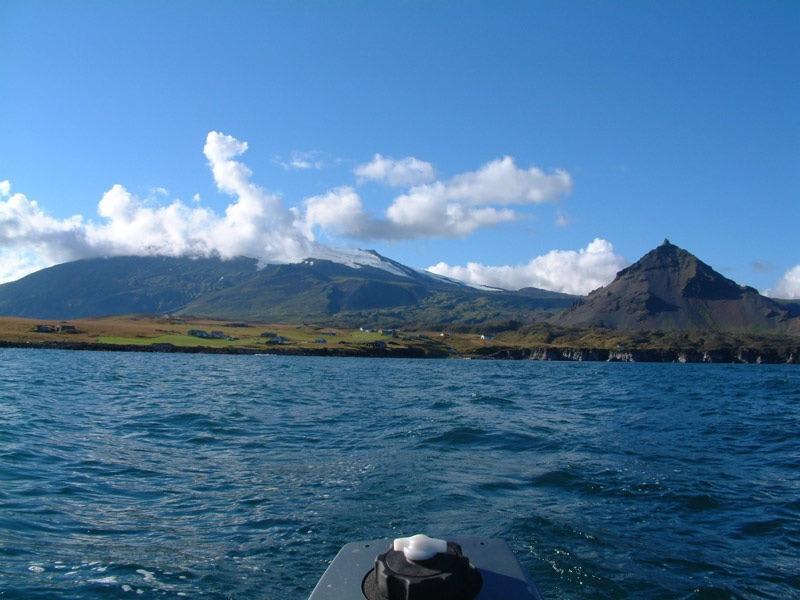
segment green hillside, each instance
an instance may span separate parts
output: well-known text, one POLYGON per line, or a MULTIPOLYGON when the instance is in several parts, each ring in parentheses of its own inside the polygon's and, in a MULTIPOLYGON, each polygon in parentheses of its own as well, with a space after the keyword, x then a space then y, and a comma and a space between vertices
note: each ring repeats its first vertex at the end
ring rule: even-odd
POLYGON ((459 283, 408 268, 382 257, 378 266, 353 266, 317 259, 290 264, 258 266, 254 259, 243 258, 227 261, 212 258, 138 257, 113 257, 82 260, 45 269, 11 283, 0 285, 0 315, 52 319, 66 319, 133 314, 158 314, 171 313, 218 319, 294 323, 305 321, 358 325, 365 323, 400 326, 435 326, 452 323, 468 324, 515 320, 533 322, 573 304, 578 298, 568 295, 529 289, 521 293, 475 289, 459 283))

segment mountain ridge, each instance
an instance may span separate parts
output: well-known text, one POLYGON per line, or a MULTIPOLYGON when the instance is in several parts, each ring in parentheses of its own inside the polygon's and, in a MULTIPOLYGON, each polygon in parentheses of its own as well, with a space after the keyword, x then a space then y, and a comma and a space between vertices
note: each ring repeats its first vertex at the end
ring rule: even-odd
POLYGON ((367 256, 368 261, 347 263, 311 257, 297 263, 259 265, 255 259, 239 258, 225 261, 218 258, 154 257, 119 257, 84 259, 43 269, 16 281, 0 285, 0 315, 60 319, 136 314, 178 313, 219 319, 299 322, 305 320, 330 321, 353 323, 357 321, 403 324, 432 324, 453 315, 455 321, 479 323, 491 320, 540 320, 542 311, 552 311, 571 305, 578 297, 541 290, 518 293, 501 290, 481 290, 447 278, 411 268, 373 252, 361 251, 360 257, 367 256))

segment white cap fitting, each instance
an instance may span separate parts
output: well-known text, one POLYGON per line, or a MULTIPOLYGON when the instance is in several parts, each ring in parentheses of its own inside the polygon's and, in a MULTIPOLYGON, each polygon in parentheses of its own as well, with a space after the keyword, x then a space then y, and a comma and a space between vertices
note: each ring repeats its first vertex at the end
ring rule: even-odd
POLYGON ((427 560, 439 553, 445 553, 447 550, 447 541, 429 537, 423 534, 418 534, 410 537, 400 538, 393 539, 393 550, 403 552, 406 559, 412 561, 422 561, 427 560))

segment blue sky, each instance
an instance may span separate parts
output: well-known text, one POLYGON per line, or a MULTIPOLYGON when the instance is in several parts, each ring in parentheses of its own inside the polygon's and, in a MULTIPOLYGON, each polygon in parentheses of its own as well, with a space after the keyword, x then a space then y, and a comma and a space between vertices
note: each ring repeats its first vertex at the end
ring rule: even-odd
POLYGON ((101 227, 98 203, 115 184, 124 185, 125 201, 152 208, 180 200, 188 207, 204 207, 219 214, 240 196, 209 170, 208 133, 216 130, 248 144, 247 152, 222 156, 253 171, 247 182, 303 211, 308 198, 340 191, 326 206, 341 215, 343 188, 357 195, 360 212, 344 225, 329 215, 307 225, 316 243, 369 248, 421 269, 442 261, 452 268, 473 261, 489 266, 524 265, 557 250, 579 251, 598 237, 614 245, 599 271, 637 258, 667 236, 739 282, 770 289, 800 260, 800 4, 793 2, 512 2, 394 3, 14 2, 0 3, 0 180, 10 181, 8 197, 19 192, 41 209, 29 227, 56 228, 45 236, 0 234, 0 252, 7 273, 20 272, 11 262, 33 266, 73 257, 76 250, 54 250, 68 228, 63 220, 77 214, 101 227), (415 185, 454 187, 458 178, 506 156, 514 157, 509 177, 539 190, 561 171, 571 183, 534 201, 530 193, 502 202, 442 192, 463 210, 484 209, 479 225, 437 229, 386 227, 386 209, 415 185), (385 175, 361 179, 353 172, 378 154, 398 160, 410 157, 431 165, 433 174, 393 188, 385 175))

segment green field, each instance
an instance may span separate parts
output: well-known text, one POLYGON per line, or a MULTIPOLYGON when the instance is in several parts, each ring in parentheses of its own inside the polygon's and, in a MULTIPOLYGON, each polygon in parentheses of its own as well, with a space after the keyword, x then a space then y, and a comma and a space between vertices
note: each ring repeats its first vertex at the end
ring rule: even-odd
POLYGON ((138 335, 134 336, 100 335, 95 338, 98 343, 118 345, 135 345, 170 344, 181 347, 210 347, 214 348, 229 347, 267 348, 276 346, 285 347, 311 346, 319 348, 347 345, 357 345, 379 340, 388 341, 393 339, 376 332, 364 332, 357 330, 336 330, 336 335, 324 335, 332 331, 299 326, 268 326, 261 328, 239 328, 222 325, 215 325, 215 330, 223 331, 227 335, 236 339, 219 339, 201 338, 178 332, 158 335, 138 335), (273 332, 288 340, 282 344, 269 344, 266 338, 260 336, 261 330, 273 332), (325 343, 315 342, 319 338, 326 339, 325 343))

